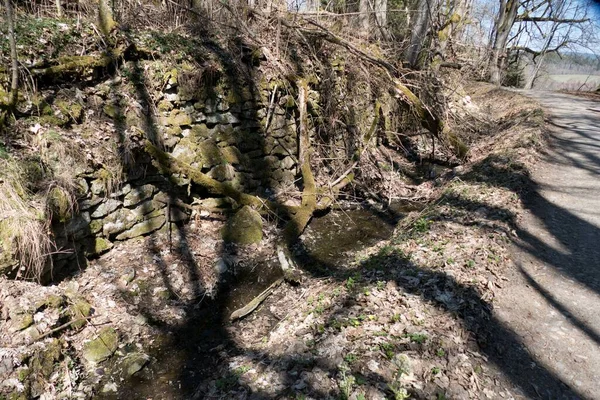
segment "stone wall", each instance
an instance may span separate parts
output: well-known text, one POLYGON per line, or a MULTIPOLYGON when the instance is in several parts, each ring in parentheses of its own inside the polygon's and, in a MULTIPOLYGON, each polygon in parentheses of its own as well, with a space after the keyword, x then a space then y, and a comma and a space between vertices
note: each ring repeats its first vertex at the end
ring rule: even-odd
POLYGON ((172 184, 159 175, 150 175, 143 178, 124 183, 120 189, 111 193, 106 193, 104 183, 101 178, 97 178, 93 175, 79 180, 87 189, 87 195, 79 201, 77 213, 65 223, 54 223, 54 229, 57 247, 63 250, 54 258, 54 266, 59 269, 74 261, 77 255, 81 257, 94 257, 112 248, 115 241, 121 241, 145 235, 158 230, 167 228, 169 223, 178 223, 186 221, 189 217, 189 210, 177 206, 174 201, 177 188, 173 188, 172 184))
MULTIPOLYGON (((116 95, 114 86, 123 82, 112 80, 88 89, 86 95, 86 109, 96 109, 101 118, 113 122, 115 127, 128 132, 150 128, 158 133, 165 149, 175 157, 197 168, 216 180, 228 182, 238 189, 267 196, 293 184, 298 175, 297 155, 298 151, 294 101, 292 95, 283 95, 270 103, 271 90, 266 82, 258 93, 252 94, 246 89, 236 92, 223 85, 192 90, 187 86, 177 84, 177 71, 173 70, 168 75, 167 82, 159 96, 157 111, 158 117, 145 121, 141 112, 131 107, 128 96, 116 95)), ((168 227, 168 223, 183 223, 190 217, 190 209, 184 206, 202 195, 193 193, 188 180, 180 176, 167 177, 160 175, 152 165, 149 157, 137 157, 135 168, 127 172, 116 190, 111 188, 107 176, 111 174, 102 168, 81 173, 77 181, 82 193, 75 215, 65 223, 54 223, 54 231, 58 248, 64 250, 54 257, 54 267, 60 269, 74 261, 77 257, 94 257, 112 248, 115 242, 135 238, 168 227)))

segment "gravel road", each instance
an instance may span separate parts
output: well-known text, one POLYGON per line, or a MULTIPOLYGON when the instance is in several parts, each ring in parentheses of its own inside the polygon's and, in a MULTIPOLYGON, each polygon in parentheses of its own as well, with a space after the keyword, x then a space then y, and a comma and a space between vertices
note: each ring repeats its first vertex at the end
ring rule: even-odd
POLYGON ((552 145, 532 173, 533 189, 524 199, 527 211, 519 223, 519 241, 515 247, 514 258, 517 268, 509 284, 499 296, 495 309, 496 318, 513 332, 522 346, 520 351, 528 354, 526 366, 515 361, 516 376, 520 386, 542 399, 600 399, 600 103, 564 94, 551 92, 521 92, 542 104, 546 110, 552 145))

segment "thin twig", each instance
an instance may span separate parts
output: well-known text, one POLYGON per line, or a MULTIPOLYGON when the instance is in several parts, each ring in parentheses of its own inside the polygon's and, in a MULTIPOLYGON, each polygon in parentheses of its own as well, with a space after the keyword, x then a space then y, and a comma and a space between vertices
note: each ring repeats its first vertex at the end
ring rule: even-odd
POLYGON ((97 316, 88 316, 90 317, 80 318, 76 319, 68 322, 43 334, 38 337, 31 340, 28 344, 31 344, 41 340, 51 335, 68 327, 77 322, 88 321, 97 316))

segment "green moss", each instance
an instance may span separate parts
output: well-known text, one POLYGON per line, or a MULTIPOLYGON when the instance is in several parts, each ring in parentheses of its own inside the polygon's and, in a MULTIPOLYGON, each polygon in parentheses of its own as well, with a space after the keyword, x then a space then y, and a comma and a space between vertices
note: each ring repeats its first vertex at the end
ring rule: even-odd
POLYGON ((121 365, 122 375, 128 377, 132 376, 138 372, 149 362, 150 358, 148 355, 141 353, 133 353, 126 356, 121 365))
POLYGON ((285 101, 284 106, 284 107, 288 108, 292 108, 296 106, 296 103, 293 97, 294 96, 288 95, 285 101))
POLYGON ((69 196, 62 188, 58 187, 54 187, 49 191, 47 199, 47 205, 52 215, 53 219, 64 223, 71 218, 72 204, 69 196))
POLYGON ((461 15, 457 13, 454 13, 450 18, 450 22, 454 24, 455 24, 459 23, 462 19, 461 15))
POLYGON ((63 114, 67 118, 74 122, 79 122, 83 115, 83 107, 78 103, 71 103, 65 100, 56 100, 54 103, 63 114))
POLYGON ((116 350, 118 346, 119 339, 118 334, 114 328, 110 327, 106 327, 101 330, 96 338, 84 344, 83 351, 83 357, 88 361, 94 363, 99 363, 111 357, 116 350))
POLYGON ((72 303, 70 306, 68 311, 70 315, 72 320, 76 322, 71 323, 71 327, 75 329, 79 329, 83 327, 87 322, 87 318, 91 315, 92 307, 88 302, 84 299, 80 297, 75 297, 77 298, 72 299, 72 303))
POLYGON ((109 36, 111 32, 117 25, 113 17, 112 9, 107 0, 99 0, 98 5, 98 20, 101 32, 105 36, 109 36))
POLYGON ((221 155, 224 162, 228 163, 233 165, 240 164, 243 156, 242 155, 240 151, 235 147, 225 147, 220 149, 221 155))
POLYGON ((54 339, 47 344, 45 348, 36 352, 32 357, 30 362, 31 374, 33 376, 40 377, 46 379, 50 377, 54 369, 55 365, 60 359, 62 355, 61 348, 62 350, 62 342, 57 339, 54 339))
POLYGON ((93 234, 98 233, 103 227, 103 221, 101 220, 92 220, 89 225, 90 233, 93 234))
POLYGON ((65 298, 61 296, 52 294, 51 294, 46 297, 37 303, 36 304, 36 309, 40 309, 44 307, 58 309, 64 305, 65 303, 65 298))
POLYGON ((116 119, 120 114, 120 109, 116 105, 109 103, 103 106, 103 112, 112 119, 116 119))
POLYGON ((29 377, 31 372, 29 368, 27 367, 22 367, 24 368, 20 368, 17 372, 17 379, 21 382, 25 382, 28 377, 29 377))
POLYGON ((171 85, 177 85, 178 81, 178 72, 177 68, 172 68, 165 76, 165 82, 171 85))
POLYGON ((110 55, 106 54, 98 56, 87 55, 81 56, 66 56, 58 58, 55 65, 41 69, 32 69, 31 72, 33 76, 42 76, 52 78, 63 78, 70 75, 89 75, 97 68, 107 68, 113 60, 113 57, 117 57, 121 54, 119 50, 110 55))
POLYGON ((33 316, 32 314, 28 313, 24 313, 22 314, 18 314, 12 317, 11 320, 13 320, 13 327, 18 330, 23 330, 27 328, 32 325, 34 321, 33 316))
POLYGON ((199 142, 209 138, 210 136, 210 129, 205 125, 207 124, 197 124, 199 125, 194 125, 191 130, 190 139, 191 140, 197 142, 199 142))
POLYGON ((173 104, 169 101, 164 99, 160 101, 157 106, 158 110, 159 111, 163 112, 170 111, 173 109, 173 104))
POLYGON ((198 144, 197 150, 202 161, 203 167, 209 167, 221 164, 223 161, 223 157, 221 152, 219 148, 214 141, 207 140, 198 144))
POLYGON ((135 110, 128 110, 125 116, 125 122, 128 127, 138 127, 143 126, 143 123, 141 118, 140 118, 135 110))
POLYGON ((88 255, 96 255, 101 254, 111 249, 113 245, 110 241, 104 238, 100 237, 95 237, 90 243, 86 249, 85 254, 88 255))
POLYGON ((245 245, 249 244, 258 243, 262 240, 263 236, 262 231, 263 224, 260 214, 249 206, 244 206, 229 220, 222 232, 223 239, 226 241, 245 245))
POLYGON ((184 111, 178 109, 174 109, 166 120, 166 125, 177 126, 187 126, 192 125, 192 120, 191 116, 184 111))

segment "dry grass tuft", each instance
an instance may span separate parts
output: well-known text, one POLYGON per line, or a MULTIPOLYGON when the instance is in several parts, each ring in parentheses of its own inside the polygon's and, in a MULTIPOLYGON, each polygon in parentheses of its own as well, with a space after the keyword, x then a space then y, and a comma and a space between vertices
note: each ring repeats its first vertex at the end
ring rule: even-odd
POLYGON ((0 253, 4 253, 4 259, 6 263, 6 255, 10 253, 9 264, 13 261, 18 267, 15 276, 19 278, 40 280, 43 276, 52 271, 52 254, 57 251, 51 228, 53 221, 67 222, 76 210, 78 187, 75 180, 77 173, 85 164, 85 156, 70 142, 56 132, 40 132, 30 137, 31 149, 37 156, 21 159, 10 157, 0 160, 0 253))
POLYGON ((52 269, 52 261, 50 255, 55 248, 50 231, 50 220, 46 218, 44 208, 41 203, 30 200, 30 194, 24 183, 24 173, 15 163, 7 160, 1 160, 0 165, 2 172, 0 179, 0 235, 0 242, 3 252, 10 253, 18 262, 19 268, 17 272, 17 277, 40 280, 44 273, 52 269))

